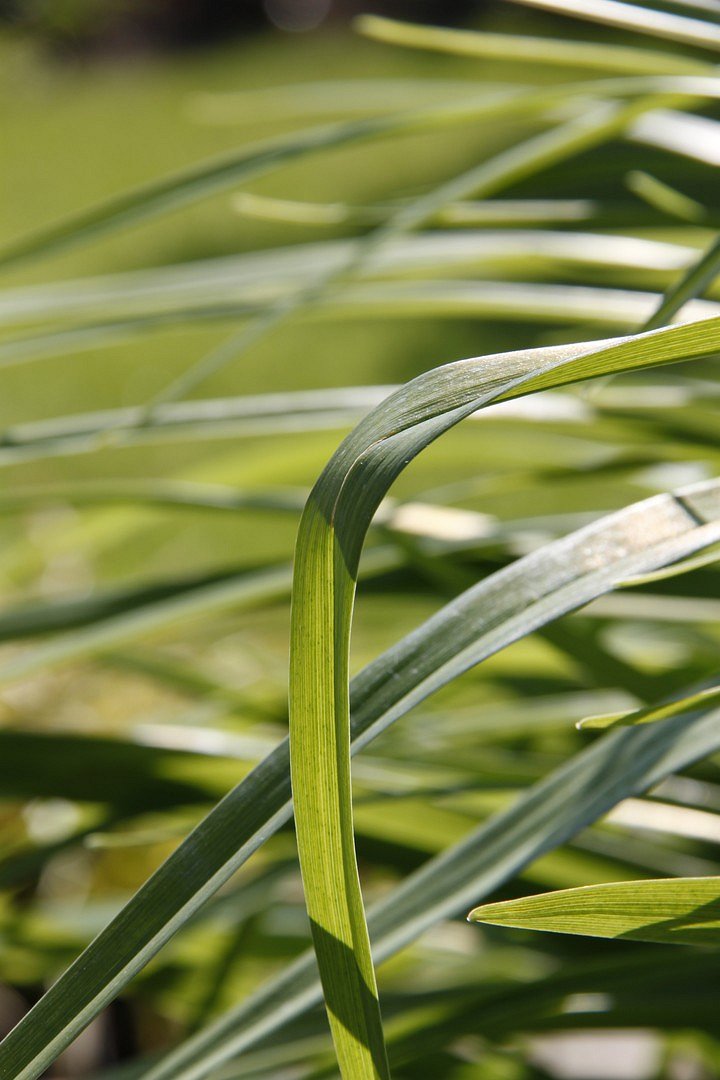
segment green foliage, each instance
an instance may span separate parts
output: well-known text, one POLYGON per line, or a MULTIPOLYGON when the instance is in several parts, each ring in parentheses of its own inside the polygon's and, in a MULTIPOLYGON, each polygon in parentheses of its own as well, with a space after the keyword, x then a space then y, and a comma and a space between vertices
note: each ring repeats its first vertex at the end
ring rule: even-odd
MULTIPOLYGON (((173 1080, 250 1076, 439 1077, 539 1076, 531 1040, 577 1027, 651 1029, 672 1062, 674 1031, 682 1030, 696 1062, 718 1061, 712 957, 683 946, 716 943, 720 721, 717 679, 720 494, 717 415, 720 318, 715 180, 720 23, 709 6, 525 0, 486 31, 450 31, 365 17, 357 27, 367 38, 348 62, 345 40, 310 43, 288 88, 266 88, 288 61, 284 44, 260 44, 239 92, 233 57, 192 73, 182 118, 169 119, 160 87, 181 77, 172 67, 145 82, 130 144, 160 147, 147 170, 102 181, 69 154, 58 173, 57 208, 9 234, 1 252, 0 361, 7 384, 0 442, 2 553, 0 791, 5 848, 0 859, 0 977, 15 987, 50 986, 0 1046, 0 1077, 35 1080, 119 994, 139 1013, 137 1055, 118 1072, 99 1059, 98 1076, 173 1080), (593 942, 592 936, 681 943, 668 966, 666 950, 593 942), (308 81, 319 54, 331 64, 327 83, 308 81), (174 160, 151 130, 184 149, 174 160)), ((46 74, 58 97, 52 123, 74 131, 129 107, 129 91, 93 72, 74 87, 46 74)))

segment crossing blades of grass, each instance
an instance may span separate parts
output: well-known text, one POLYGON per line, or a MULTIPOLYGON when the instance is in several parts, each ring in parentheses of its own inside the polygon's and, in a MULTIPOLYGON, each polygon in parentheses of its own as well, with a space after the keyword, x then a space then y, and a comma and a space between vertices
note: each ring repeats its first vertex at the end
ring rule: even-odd
MULTIPOLYGON (((680 103, 694 98, 693 87, 669 79, 647 95, 623 104, 604 102, 517 145, 451 179, 394 212, 388 220, 364 238, 348 260, 338 269, 324 272, 299 291, 280 298, 252 318, 241 329, 154 395, 141 415, 141 425, 151 418, 158 404, 178 400, 296 313, 322 301, 337 278, 360 271, 371 255, 393 237, 418 227, 455 199, 473 194, 486 196, 621 133, 639 117, 662 103, 680 103)), ((248 171, 263 171, 268 167, 263 147, 254 154, 251 148, 242 159, 242 169, 234 162, 199 167, 194 173, 171 178, 126 196, 84 217, 61 225, 22 242, 4 258, 0 250, 0 264, 75 242, 127 220, 148 216, 196 198, 227 183, 227 171, 234 180, 248 171)), ((495 95, 483 101, 485 116, 524 111, 541 111, 558 96, 557 87, 550 90, 495 95)), ((58 343, 51 334, 50 341, 10 343, 6 351, 6 363, 33 357, 33 347, 42 355, 57 351, 58 343)), ((94 336, 91 331, 73 330, 64 335, 70 348, 94 336)), ((357 138, 357 125, 346 125, 335 138, 339 143, 357 138)), ((113 339, 119 328, 110 323, 103 333, 113 339)), ((437 115, 425 113, 421 126, 434 123, 437 115)), ((634 94, 631 86, 614 90, 634 94)), ((704 80, 695 88, 704 95, 704 80)), ((399 122, 390 118, 384 122, 391 127, 399 122)), ((438 107, 446 121, 448 110, 438 107)), ((640 85, 634 93, 644 93, 640 85)), ((708 91, 716 95, 717 86, 708 91)), ((457 106, 451 117, 456 120, 457 106)))
POLYGON ((464 95, 462 100, 390 116, 370 117, 284 135, 168 176, 111 199, 92 210, 76 215, 0 249, 0 269, 32 257, 37 257, 84 242, 102 234, 176 209, 315 152, 354 144, 366 139, 463 122, 477 117, 541 111, 563 96, 557 87, 542 94, 512 90, 489 94, 483 90, 474 95, 464 95))
MULTIPOLYGON (((483 90, 474 95, 465 93, 456 101, 385 116, 372 116, 280 136, 162 178, 110 199, 95 208, 39 230, 0 249, 0 268, 82 243, 100 235, 179 208, 318 151, 351 145, 367 139, 441 127, 483 117, 540 115, 550 107, 569 99, 568 87, 552 86, 546 88, 483 90)), ((683 72, 712 73, 712 68, 687 65, 683 72)), ((659 73, 665 75, 678 68, 667 62, 659 73)), ((684 93, 683 89, 668 90, 659 93, 684 93)), ((638 64, 637 70, 647 73, 648 68, 638 64)))
POLYGON ((249 435, 288 434, 325 428, 345 428, 386 396, 388 387, 349 387, 339 389, 203 400, 159 406, 145 425, 140 424, 143 408, 135 407, 60 417, 10 426, 0 436, 0 467, 35 459, 99 450, 107 446, 106 436, 111 432, 114 445, 168 439, 192 439, 201 436, 216 438, 249 435))
MULTIPOLYGON (((515 318, 523 322, 607 327, 612 331, 632 330, 654 317, 660 299, 657 293, 631 289, 514 281, 428 280, 413 282, 387 282, 380 284, 349 284, 293 312, 301 320, 341 322, 350 319, 455 319, 465 317, 486 321, 515 318)), ((0 344, 0 367, 66 354, 75 350, 107 345, 148 332, 149 321, 128 319, 118 323, 23 337, 0 344)), ((161 319, 164 325, 210 320, 249 319, 248 327, 278 311, 276 307, 232 306, 174 313, 161 319)), ((174 403, 174 393, 144 412, 133 410, 140 420, 130 427, 124 421, 118 429, 117 440, 134 442, 159 438, 166 424, 156 424, 155 417, 162 404, 174 403)), ((234 420, 234 434, 293 430, 297 422, 290 410, 271 418, 261 416, 234 420)), ((305 427, 341 426, 360 417, 349 409, 304 414, 305 427)), ((719 313, 718 301, 690 300, 683 304, 679 321, 694 321, 719 313)), ((224 350, 217 371, 245 352, 238 335, 232 335, 233 347, 224 350)), ((195 386, 197 371, 190 379, 195 386)), ((198 385, 206 377, 197 377, 198 385)))
POLYGON ((148 403, 146 416, 150 418, 157 405, 180 399, 298 313, 316 308, 337 283, 362 271, 369 259, 390 240, 420 227, 448 203, 471 194, 480 197, 494 194, 572 156, 596 146, 621 133, 639 116, 653 107, 656 98, 641 98, 630 103, 603 102, 527 139, 449 179, 410 202, 402 205, 386 221, 365 236, 340 268, 309 279, 309 284, 271 305, 161 390, 148 403))
MULTIPOLYGON (((668 91, 666 86, 660 93, 621 103, 603 101, 592 108, 583 107, 579 114, 515 145, 453 177, 398 209, 388 220, 365 236, 343 266, 310 280, 309 285, 286 297, 282 297, 171 382, 150 400, 143 415, 143 422, 151 418, 157 405, 180 399, 296 314, 323 304, 333 285, 362 271, 375 252, 382 249, 388 241, 420 227, 453 201, 473 195, 477 198, 496 194, 506 188, 620 135, 642 116, 665 102, 668 91)), ((679 104, 688 101, 688 94, 677 89, 670 92, 672 102, 679 104)), ((661 306, 661 312, 679 299, 679 292, 661 306)), ((695 279, 688 275, 694 286, 695 279)))
MULTIPOLYGON (((276 248, 266 252, 212 259, 195 264, 160 267, 52 285, 0 291, 0 317, 3 327, 64 326, 77 331, 109 324, 122 326, 123 320, 167 319, 187 309, 197 313, 210 312, 213 301, 219 309, 245 305, 251 310, 303 285, 303 274, 339 271, 357 252, 358 242, 341 239, 276 248)), ((397 235, 366 259, 357 274, 361 278, 438 277, 438 271, 459 273, 481 268, 487 273, 499 262, 520 275, 525 262, 608 268, 636 267, 641 271, 678 272, 696 261, 697 249, 684 244, 605 232, 568 232, 542 228, 489 229, 454 231, 435 230, 418 235, 397 235)), ((450 204, 451 209, 467 207, 469 212, 507 208, 508 215, 556 209, 561 220, 594 204, 567 200, 490 202, 490 204, 450 204)), ((713 83, 720 97, 720 79, 713 83)))
MULTIPOLYGON (((395 1067, 416 1067, 420 1076, 426 1055, 451 1047, 462 1035, 486 1036, 490 1045, 497 1045, 516 1033, 522 1037, 535 1030, 545 1034, 581 1028, 641 1028, 651 1024, 669 1031, 692 1028, 714 1031, 714 1016, 707 998, 717 990, 713 951, 675 951, 672 968, 667 963, 667 950, 661 947, 638 950, 597 961, 585 956, 582 963, 562 965, 564 971, 509 987, 499 985, 488 992, 487 983, 463 999, 438 1008, 438 1014, 411 1026, 390 1042, 391 1060, 395 1067)), ((504 1069, 505 1055, 499 1055, 499 1068, 504 1069)), ((483 1071, 487 1061, 486 1051, 483 1055, 483 1071)), ((246 1060, 256 1059, 256 1052, 246 1060)))
MULTIPOLYGON (((680 493, 691 513, 676 498, 660 495, 519 561, 474 588, 369 667, 352 685, 353 737, 357 749, 424 698, 493 652, 632 576, 683 557, 717 540, 718 518, 717 489, 708 483, 680 493)), ((207 817, 0 1046, 0 1069, 19 1080, 36 1078, 204 902, 289 815, 288 751, 284 743, 207 817)), ((616 370, 713 354, 717 347, 717 320, 611 343, 588 343, 465 361, 429 373, 397 393, 365 421, 339 452, 341 462, 352 468, 355 507, 363 524, 381 492, 413 453, 484 402, 616 370), (356 481, 362 481, 361 467, 373 464, 369 446, 379 451, 385 467, 365 476, 363 500, 356 500, 356 481)), ((324 502, 338 481, 337 460, 319 488, 324 502)), ((351 507, 341 504, 335 522, 352 529, 351 507)), ((363 532, 355 531, 351 553, 359 554, 363 532)), ((652 727, 631 732, 645 735, 666 729, 652 727)), ((311 519, 318 514, 314 500, 307 512, 311 519)))
MULTIPOLYGON (((626 797, 648 790, 666 776, 715 751, 720 744, 720 712, 716 710, 702 717, 674 720, 662 725, 610 733, 528 790, 512 806, 481 825, 458 844, 429 861, 370 910, 368 920, 376 963, 388 958, 440 920, 456 916, 483 895, 487 895, 541 855, 570 839, 626 797)), ((305 954, 243 1003, 177 1049, 145 1074, 144 1080, 202 1080, 230 1060, 322 1000, 320 984, 312 953, 305 954)))
POLYGON ((482 906, 474 909, 468 917, 470 921, 533 930, 607 938, 619 938, 654 942, 720 945, 720 877, 705 877, 631 881, 581 887, 482 906))
MULTIPOLYGON (((61 284, 0 291, 0 322, 3 327, 49 327, 46 333, 63 331, 78 334, 107 328, 117 330, 127 323, 138 327, 171 324, 173 320, 206 317, 234 310, 251 312, 300 287, 308 273, 338 272, 357 254, 358 242, 341 239, 272 249, 267 252, 220 258, 193 264, 162 267, 61 284)), ((535 264, 611 268, 637 267, 638 271, 676 272, 695 262, 696 250, 686 245, 606 233, 552 231, 548 229, 435 231, 394 237, 372 253, 356 273, 359 278, 402 278, 408 275, 437 278, 439 270, 466 275, 480 267, 486 274, 500 261, 504 268, 521 276, 528 259, 535 264)), ((508 199, 508 211, 533 212, 534 203, 508 199)), ((568 201, 557 200, 543 204, 561 215, 568 201)), ((469 204, 469 212, 488 210, 487 203, 469 204)), ((4 358, 10 343, 5 341, 0 358, 4 358)), ((581 202, 568 208, 574 214, 581 202)), ((720 79, 714 84, 720 94, 720 79)))
POLYGON ((0 268, 31 257, 38 256, 79 243, 106 232, 181 207, 313 152, 354 143, 363 139, 396 133, 439 120, 443 122, 474 115, 475 106, 454 104, 392 117, 371 118, 295 133, 242 149, 221 159, 210 161, 145 185, 108 201, 95 209, 69 218, 55 226, 51 226, 0 250, 0 268))
MULTIPOLYGON (((0 642, 57 631, 52 638, 0 665, 0 685, 103 653, 107 650, 172 631, 182 620, 215 615, 224 611, 242 611, 287 598, 291 590, 292 570, 289 564, 259 567, 255 570, 176 580, 152 586, 120 588, 77 600, 42 603, 6 612, 0 619, 0 642)), ((389 545, 381 545, 369 552, 362 571, 368 575, 382 574, 403 564, 403 554, 389 545)))
POLYGON ((300 488, 275 488, 243 491, 226 484, 209 484, 179 480, 141 480, 90 482, 89 481, 63 484, 19 486, 0 494, 0 514, 12 514, 34 507, 60 502, 65 502, 77 506, 121 503, 179 508, 193 508, 232 513, 245 509, 294 514, 302 511, 307 494, 300 488))

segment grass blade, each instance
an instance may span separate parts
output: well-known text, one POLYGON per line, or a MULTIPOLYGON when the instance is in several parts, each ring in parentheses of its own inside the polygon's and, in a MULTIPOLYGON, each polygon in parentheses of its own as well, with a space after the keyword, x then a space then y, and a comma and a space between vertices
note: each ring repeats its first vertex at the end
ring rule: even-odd
POLYGON ((709 50, 720 50, 720 27, 717 23, 669 13, 646 7, 640 7, 617 0, 514 0, 526 6, 537 8, 659 37, 709 50))
POLYGON ((639 118, 632 126, 630 134, 633 141, 671 152, 705 164, 717 167, 720 162, 720 123, 708 117, 680 112, 672 108, 658 109, 639 118))
POLYGON ((651 206, 659 210, 662 214, 677 218, 682 221, 700 223, 707 219, 708 213, 703 205, 650 174, 641 170, 633 170, 626 177, 626 187, 651 206))
POLYGON ((180 508, 200 508, 214 511, 235 512, 244 509, 264 510, 283 513, 301 513, 307 495, 302 489, 276 488, 243 491, 229 485, 209 484, 187 481, 161 480, 97 481, 19 487, 0 493, 0 513, 13 513, 50 503, 65 502, 78 506, 122 503, 180 508))
POLYGON ((546 37, 532 37, 442 28, 412 24, 372 15, 362 15, 355 22, 360 33, 384 43, 485 59, 607 71, 646 74, 690 73, 706 70, 708 66, 694 59, 623 45, 596 44, 583 41, 570 41, 546 37))
POLYGON ((143 407, 134 407, 27 422, 8 428, 0 437, 0 467, 40 458, 91 452, 108 448, 108 435, 112 431, 112 445, 120 446, 166 439, 220 438, 264 435, 347 427, 387 395, 387 387, 350 387, 329 391, 305 391, 276 395, 253 395, 223 399, 210 399, 170 404, 157 408, 147 423, 142 425, 143 407))
MULTIPOLYGON (((543 377, 534 366, 539 353, 505 354, 494 372, 492 358, 464 362, 432 371, 400 390, 366 418, 340 447, 313 488, 300 524, 294 569, 290 673, 290 747, 299 859, 326 1004, 342 1072, 349 1076, 384 1076, 386 1069, 382 1026, 354 850, 350 772, 350 730, 348 684, 348 661, 353 602, 362 543, 373 516, 388 489, 409 462, 439 436, 481 406, 543 386, 543 377), (364 1019, 356 1028, 350 1027, 348 1016, 364 1019), (520 365, 512 380, 513 360, 520 365)), ((640 365, 643 351, 653 355, 661 340, 666 347, 673 336, 677 346, 687 327, 636 338, 578 358, 576 347, 557 349, 560 356, 546 368, 552 385, 587 375, 611 374, 621 355, 620 367, 640 365)), ((699 328, 710 329, 711 352, 720 346, 715 320, 693 325, 685 340, 695 339, 699 328)), ((696 511, 678 503, 680 514, 697 523, 696 511)))
MULTIPOLYGON (((471 832, 463 841, 424 865, 368 912, 375 962, 386 960, 441 919, 457 916, 480 897, 489 894, 541 855, 566 842, 625 798, 646 791, 668 775, 711 753, 720 746, 719 711, 698 718, 677 720, 655 727, 610 733, 532 787, 511 806, 471 832)), ((223 1064, 321 1001, 321 988, 312 954, 308 952, 243 1003, 177 1049, 145 1074, 144 1080, 202 1080, 223 1064)))
POLYGON ((534 930, 608 938, 707 945, 720 945, 720 877, 629 881, 582 887, 481 906, 473 910, 468 917, 470 921, 534 930))
POLYGON ((651 330, 668 323, 689 299, 700 296, 709 287, 720 272, 720 237, 718 237, 692 266, 688 268, 680 278, 665 294, 662 301, 650 319, 646 321, 643 329, 651 330))
POLYGON ((714 705, 720 701, 720 686, 714 686, 684 696, 671 702, 638 710, 621 712, 588 717, 578 723, 577 727, 583 730, 598 730, 621 726, 632 726, 655 722, 702 708, 714 705))

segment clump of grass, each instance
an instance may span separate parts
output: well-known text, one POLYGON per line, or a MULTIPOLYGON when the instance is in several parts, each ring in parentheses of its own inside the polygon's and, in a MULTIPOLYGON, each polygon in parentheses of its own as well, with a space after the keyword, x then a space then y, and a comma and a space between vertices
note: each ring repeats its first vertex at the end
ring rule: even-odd
MULTIPOLYGON (((717 551, 720 523, 716 409, 720 314, 714 282, 720 265, 710 170, 714 151, 695 132, 713 132, 720 84, 708 55, 720 42, 718 20, 598 0, 592 17, 623 32, 613 40, 440 30, 364 18, 362 32, 396 46, 502 61, 503 83, 446 81, 440 105, 414 100, 427 84, 402 82, 384 110, 371 78, 366 102, 338 92, 335 123, 311 126, 323 92, 288 90, 286 107, 309 125, 153 182, 4 247, 0 262, 6 270, 135 225, 319 154, 404 134, 462 140, 478 128, 496 146, 416 193, 390 190, 361 204, 254 196, 253 214, 320 231, 310 242, 59 284, 8 287, 0 296, 0 364, 27 377, 83 348, 144 349, 156 333, 233 322, 231 331, 139 402, 7 424, 0 465, 21 478, 0 499, 3 515, 60 506, 45 542, 62 554, 81 542, 99 568, 108 545, 135 547, 131 579, 11 604, 0 619, 0 638, 16 647, 0 664, 3 684, 68 670, 73 701, 87 672, 106 673, 114 689, 140 677, 158 694, 146 723, 121 725, 112 744, 77 730, 0 729, 0 792, 14 801, 18 853, 0 865, 8 897, 5 921, 43 978, 55 975, 64 919, 53 877, 61 856, 79 852, 101 898, 103 882, 86 851, 105 852, 116 872, 125 851, 148 850, 153 871, 95 936, 79 932, 64 952, 80 953, 0 1045, 1 1076, 38 1078, 87 1025, 154 960, 159 979, 142 984, 158 1011, 183 1019, 187 1036, 158 1061, 141 1053, 129 1073, 153 1080, 186 1080, 239 1074, 366 1077, 453 1076, 500 1053, 508 1076, 536 1076, 519 1036, 566 1027, 568 996, 665 987, 641 1013, 663 1040, 674 1025, 666 995, 689 995, 682 1021, 698 1058, 707 1053, 708 959, 684 945, 716 943, 717 869, 709 807, 717 802, 717 551), (301 332, 320 342, 329 322, 339 355, 358 320, 452 328, 465 319, 478 355, 427 369, 410 380, 183 400, 265 349, 282 356, 301 332), (174 575, 148 575, 142 548, 161 515, 188 514, 204 544, 226 549, 219 521, 232 523, 233 558, 174 575), (428 948, 421 935, 495 894, 470 917, 488 925, 580 934, 575 952, 551 939, 487 930, 482 956, 468 927, 462 952, 428 948), (210 439, 224 439, 243 459, 195 461, 108 479, 106 464, 138 448, 206 451, 210 439), (265 668, 263 641, 277 642, 292 594, 288 741, 280 677, 265 668), (591 935, 684 943, 670 973, 662 953, 616 950, 601 959, 591 935), (291 888, 297 866, 284 834, 294 810, 306 919, 294 945, 281 943, 298 910, 291 888), (357 581, 368 583, 359 609, 377 613, 359 635, 372 658, 351 678, 351 631, 357 581), (262 550, 297 525, 295 566, 262 550), (312 487, 325 436, 354 424, 312 487), (225 648, 243 656, 245 685, 223 675, 225 648), (380 995, 374 965, 401 953, 380 995), (590 743, 572 724, 584 729, 620 726, 590 743), (356 765, 354 806, 349 758, 377 739, 356 765), (312 1011, 324 999, 333 1041, 312 1011), (366 919, 356 853, 372 903, 366 919), (636 829, 650 827, 659 838, 638 844, 636 829), (542 895, 505 899, 529 883, 542 895), (602 819, 620 805, 623 816, 610 828, 602 819), (66 816, 49 828, 47 806, 66 816)), ((590 13, 568 0, 524 1, 569 16, 590 13)), ((622 1003, 593 1014, 593 1027, 616 1028, 622 1003)), ((28 535, 19 534, 16 560, 28 580, 28 535)), ((248 212, 235 192, 227 215, 248 212)))

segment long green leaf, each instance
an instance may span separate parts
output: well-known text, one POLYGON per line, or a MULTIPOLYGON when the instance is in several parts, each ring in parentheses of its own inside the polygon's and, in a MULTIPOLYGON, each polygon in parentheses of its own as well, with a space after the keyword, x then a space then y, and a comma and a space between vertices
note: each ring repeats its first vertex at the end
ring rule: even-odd
POLYGON ((662 213, 686 222, 699 223, 706 221, 708 217, 708 211, 702 204, 643 170, 633 170, 626 177, 626 187, 649 205, 657 209, 662 213))
POLYGON ((124 481, 83 481, 72 483, 15 487, 0 494, 0 513, 12 513, 31 507, 50 503, 67 502, 77 506, 122 503, 180 508, 199 508, 234 513, 243 509, 251 509, 294 514, 302 511, 307 494, 298 488, 274 488, 254 490, 240 490, 229 485, 209 484, 179 480, 139 480, 124 481))
MULTIPOLYGON (((366 418, 338 449, 313 489, 300 524, 294 570, 290 673, 290 742, 298 852, 326 1003, 342 1074, 372 1077, 385 1075, 383 1032, 355 857, 351 804, 348 663, 353 600, 362 544, 373 515, 391 485, 409 461, 444 432, 485 404, 551 385, 657 362, 663 351, 677 359, 705 338, 710 353, 720 348, 719 323, 713 321, 637 337, 584 355, 576 346, 460 362, 428 373, 399 391, 366 418), (548 358, 544 372, 536 366, 540 354, 548 358)), ((681 515, 697 523, 696 510, 677 504, 681 515)))
POLYGON ((575 888, 482 906, 474 909, 468 917, 470 921, 527 929, 608 938, 620 938, 644 941, 720 945, 720 877, 628 881, 575 888))
MULTIPOLYGON (((213 126, 237 125, 239 121, 257 113, 265 122, 270 118, 283 120, 328 114, 334 118, 345 115, 365 115, 418 107, 418 103, 436 103, 442 98, 456 99, 468 90, 467 80, 446 78, 433 79, 430 83, 425 78, 391 77, 365 77, 358 78, 336 78, 222 91, 202 91, 191 96, 187 110, 196 121, 213 126)), ((488 90, 496 84, 484 84, 488 90)))

